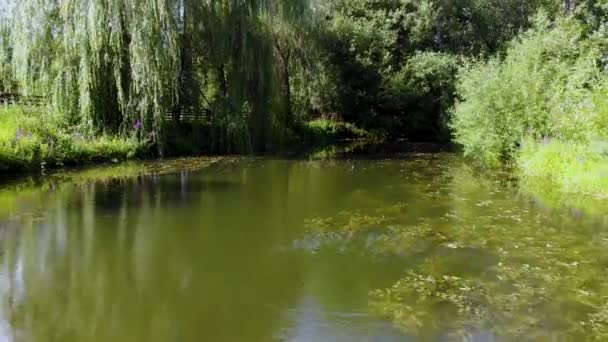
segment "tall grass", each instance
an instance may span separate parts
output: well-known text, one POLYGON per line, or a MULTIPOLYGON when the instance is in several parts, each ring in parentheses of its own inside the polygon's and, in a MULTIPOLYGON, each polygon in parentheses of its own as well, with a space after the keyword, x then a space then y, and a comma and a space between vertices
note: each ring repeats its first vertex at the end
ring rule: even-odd
POLYGON ((13 172, 70 165, 76 165, 97 162, 115 161, 133 158, 143 153, 145 146, 139 142, 135 136, 124 138, 101 134, 97 135, 87 135, 83 133, 76 127, 68 127, 64 121, 62 116, 52 111, 41 110, 40 108, 14 107, 2 107, 0 111, 0 172, 13 172))
POLYGON ((524 143, 517 161, 520 170, 528 186, 534 187, 534 183, 550 186, 554 189, 564 193, 589 195, 595 197, 608 199, 608 144, 604 142, 597 142, 586 144, 558 141, 548 141, 540 144, 531 140, 524 143))
POLYGON ((299 135, 306 140, 313 143, 323 143, 334 142, 342 140, 351 140, 370 139, 374 136, 367 131, 359 128, 350 123, 325 119, 318 119, 306 122, 299 135))

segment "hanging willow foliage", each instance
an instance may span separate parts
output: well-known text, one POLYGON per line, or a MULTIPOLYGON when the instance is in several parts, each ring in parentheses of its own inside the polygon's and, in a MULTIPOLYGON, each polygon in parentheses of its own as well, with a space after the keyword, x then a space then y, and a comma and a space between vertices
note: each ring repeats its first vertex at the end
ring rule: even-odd
POLYGON ((7 4, 0 4, 0 93, 9 92, 15 87, 11 69, 11 60, 12 52, 9 39, 10 37, 10 11, 7 4))
POLYGON ((237 150, 249 149, 252 143, 260 147, 267 138, 269 125, 273 121, 272 100, 276 93, 274 67, 276 63, 271 25, 275 25, 278 17, 284 23, 298 17, 297 12, 306 10, 309 0, 25 0, 7 0, 6 12, 12 17, 9 48, 0 49, 0 61, 9 61, 21 91, 30 94, 45 95, 71 122, 91 132, 99 131, 128 133, 135 128, 143 132, 139 136, 162 137, 163 122, 172 114, 176 122, 187 111, 211 113, 216 143, 237 150))
POLYGON ((162 117, 172 103, 179 60, 177 41, 176 5, 167 0, 28 0, 19 2, 16 6, 16 29, 13 35, 15 73, 23 90, 48 95, 56 106, 70 118, 89 130, 106 129, 115 131, 128 129, 136 119, 141 121, 147 131, 159 130, 162 117))

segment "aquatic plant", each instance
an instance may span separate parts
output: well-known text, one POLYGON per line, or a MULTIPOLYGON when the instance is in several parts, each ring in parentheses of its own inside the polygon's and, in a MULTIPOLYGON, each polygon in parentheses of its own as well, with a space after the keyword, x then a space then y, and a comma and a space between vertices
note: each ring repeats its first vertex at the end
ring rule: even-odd
MULTIPOLYGON (((415 336, 451 336, 458 341, 472 332, 489 331, 499 338, 533 340, 550 339, 554 337, 600 339, 606 334, 606 301, 608 290, 602 279, 608 259, 606 234, 602 231, 582 231, 565 227, 577 227, 577 216, 569 217, 565 214, 551 220, 542 211, 513 199, 516 189, 509 189, 500 175, 479 177, 471 167, 464 165, 409 181, 422 186, 407 206, 389 205, 359 212, 343 213, 336 217, 318 218, 307 223, 309 231, 318 238, 331 237, 326 244, 321 243, 317 248, 333 248, 337 245, 344 250, 358 250, 369 255, 402 260, 404 276, 390 287, 370 292, 370 309, 378 314, 392 319, 397 327, 415 336), (417 207, 433 207, 437 202, 442 204, 427 212, 419 211, 417 207)), ((411 168, 415 169, 416 162, 410 162, 411 168)))

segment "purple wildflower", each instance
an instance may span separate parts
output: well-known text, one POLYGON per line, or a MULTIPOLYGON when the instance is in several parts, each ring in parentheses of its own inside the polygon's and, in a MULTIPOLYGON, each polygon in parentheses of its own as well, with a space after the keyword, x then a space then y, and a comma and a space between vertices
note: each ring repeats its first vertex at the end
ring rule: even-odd
POLYGON ((16 141, 18 142, 21 138, 23 135, 23 130, 20 128, 19 128, 16 133, 16 141))
POLYGON ((141 130, 143 126, 143 125, 140 119, 138 119, 133 126, 133 128, 137 131, 141 130))

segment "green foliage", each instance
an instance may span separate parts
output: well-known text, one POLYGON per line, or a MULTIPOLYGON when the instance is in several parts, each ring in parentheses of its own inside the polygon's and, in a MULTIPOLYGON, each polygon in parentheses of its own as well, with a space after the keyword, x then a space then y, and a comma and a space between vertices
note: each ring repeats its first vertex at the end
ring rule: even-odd
POLYGON ((429 52, 416 52, 408 60, 402 70, 390 76, 382 93, 382 97, 387 104, 393 108, 394 118, 387 125, 386 130, 394 135, 399 133, 390 131, 393 125, 404 130, 405 136, 414 141, 423 141, 430 138, 446 141, 450 138, 447 129, 447 109, 451 107, 453 103, 455 87, 455 76, 460 62, 457 56, 445 53, 429 52))
POLYGON ((434 48, 471 56, 482 54, 487 55, 501 50, 503 44, 509 41, 519 33, 521 29, 528 27, 530 17, 541 8, 553 14, 561 8, 562 0, 530 0, 526 1, 516 0, 441 0, 432 2, 437 12, 432 36, 427 37, 426 45, 433 46, 434 48))
POLYGON ((542 15, 537 17, 535 27, 512 42, 503 61, 498 58, 466 66, 461 72, 457 89, 460 100, 454 108, 452 123, 455 140, 464 146, 465 154, 486 163, 497 164, 503 161, 515 161, 527 188, 544 194, 549 187, 552 191, 603 198, 608 194, 608 163, 606 143, 608 139, 608 76, 606 72, 606 49, 608 41, 601 13, 606 8, 601 2, 590 1, 581 5, 573 16, 552 21, 542 15))
POLYGON ((169 0, 137 1, 115 0, 7 0, 0 11, 0 63, 1 89, 16 89, 26 94, 42 95, 73 125, 92 134, 127 134, 134 123, 140 123, 145 134, 151 134, 161 154, 169 153, 170 135, 164 133, 168 120, 178 124, 184 114, 205 114, 213 128, 207 132, 213 150, 232 152, 262 151, 290 140, 297 125, 323 114, 333 115, 364 129, 383 131, 393 137, 414 140, 448 140, 446 113, 454 98, 454 76, 462 58, 456 55, 471 56, 494 53, 521 28, 528 26, 528 16, 541 6, 554 7, 551 0, 518 1, 476 0, 406 0, 390 1, 362 0, 223 0, 215 1, 169 0))
MULTIPOLYGON (((142 135, 151 136, 161 155, 169 153, 172 145, 177 150, 198 150, 199 142, 190 147, 166 139, 180 137, 164 130, 179 124, 182 116, 204 117, 211 127, 200 127, 196 140, 206 133, 211 151, 240 152, 264 151, 294 139, 294 132, 301 123, 320 117, 335 117, 370 131, 381 131, 392 137, 420 141, 448 141, 447 111, 454 103, 456 72, 465 60, 502 52, 505 42, 530 25, 529 16, 542 7, 554 17, 562 3, 556 0, 404 0, 388 1, 366 0, 212 0, 132 0, 6 0, 0 9, 0 89, 17 89, 27 95, 43 95, 70 125, 91 134, 128 135, 134 124, 141 125, 142 135)), ((506 63, 497 58, 484 64, 469 67, 470 82, 461 77, 459 93, 469 107, 505 108, 500 86, 486 103, 474 104, 474 85, 494 76, 495 81, 511 74, 508 84, 515 89, 521 80, 530 84, 507 99, 513 103, 527 96, 538 102, 536 107, 527 107, 525 115, 536 110, 540 113, 533 121, 514 125, 504 120, 511 141, 501 141, 501 136, 491 136, 486 147, 465 143, 495 161, 512 152, 530 125, 542 136, 569 124, 569 119, 559 120, 548 126, 546 111, 567 112, 568 106, 582 109, 592 61, 599 61, 603 38, 599 32, 596 39, 581 39, 602 30, 605 0, 589 0, 579 6, 574 19, 559 21, 556 29, 547 18, 508 49, 506 63), (570 75, 564 66, 575 61, 576 74, 570 75), (555 84, 547 90, 538 85, 554 80, 555 84), (528 67, 537 73, 526 79, 528 67), (577 26, 580 20, 590 23, 577 26), (500 72, 493 70, 500 63, 500 72)), ((457 128, 458 141, 474 140, 457 128)), ((464 104, 462 112, 470 112, 464 104)))
POLYGON ((421 40, 428 35, 433 21, 433 9, 430 2, 401 1, 393 2, 381 2, 365 0, 349 1, 338 0, 329 2, 327 31, 322 40, 331 85, 320 88, 321 96, 331 101, 321 104, 320 112, 341 114, 346 121, 354 122, 365 128, 391 128, 398 137, 404 135, 403 127, 399 124, 406 120, 402 117, 403 109, 383 97, 383 89, 395 73, 399 72, 407 61, 408 54, 413 51, 409 40, 421 40))
POLYGON ((355 123, 363 128, 387 131, 391 136, 420 141, 429 140, 448 140, 445 112, 451 107, 454 97, 454 76, 461 59, 455 55, 474 56, 496 52, 521 29, 528 26, 528 17, 540 7, 551 1, 522 1, 474 0, 450 1, 431 0, 417 1, 333 0, 326 3, 325 12, 328 19, 321 43, 324 54, 325 73, 330 75, 319 83, 317 110, 323 113, 338 113, 347 121, 355 123))
POLYGON ((15 90, 15 82, 11 68, 11 58, 12 51, 10 41, 10 21, 8 20, 9 12, 5 5, 0 4, 0 93, 15 90))
POLYGON ((365 139, 369 139, 372 137, 370 133, 349 123, 323 119, 317 119, 304 124, 303 131, 300 135, 306 140, 313 143, 323 143, 334 142, 342 140, 365 139))
MULTIPOLYGON (((591 139, 608 139, 608 75, 605 75, 602 83, 595 87, 591 97, 592 106, 589 112, 589 122, 590 130, 589 134, 591 139)), ((608 66, 607 62, 606 66, 608 66)))
POLYGON ((453 111, 452 125, 456 141, 464 146, 466 155, 492 163, 511 158, 515 155, 523 139, 528 136, 534 139, 553 138, 576 141, 585 141, 594 128, 590 113, 594 110, 591 102, 592 88, 598 81, 601 72, 597 67, 601 54, 597 43, 592 39, 585 39, 584 26, 574 19, 560 19, 554 25, 544 15, 537 17, 535 27, 513 42, 507 51, 504 61, 495 58, 487 62, 481 62, 467 66, 461 72, 457 88, 458 95, 460 99, 453 111))

